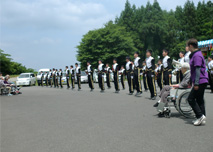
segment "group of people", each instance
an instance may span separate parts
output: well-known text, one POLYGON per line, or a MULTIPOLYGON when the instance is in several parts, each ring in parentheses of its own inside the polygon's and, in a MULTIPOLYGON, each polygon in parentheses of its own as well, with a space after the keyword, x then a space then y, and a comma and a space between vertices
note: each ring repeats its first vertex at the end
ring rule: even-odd
MULTIPOLYGON (((142 88, 141 77, 143 77, 143 82, 145 91, 150 90, 150 99, 155 100, 157 95, 155 77, 157 77, 157 83, 161 91, 159 96, 162 98, 154 105, 154 108, 158 106, 160 102, 167 102, 165 98, 169 95, 169 91, 173 88, 187 88, 192 85, 192 89, 188 99, 190 105, 196 114, 197 120, 193 122, 195 125, 199 125, 206 121, 206 116, 204 102, 203 98, 205 89, 209 82, 211 86, 211 92, 213 92, 213 56, 209 56, 208 70, 208 74, 206 67, 205 60, 201 52, 198 48, 198 43, 196 39, 190 39, 187 43, 186 49, 186 53, 182 52, 179 53, 180 58, 178 61, 181 66, 176 68, 175 71, 178 85, 172 85, 172 60, 169 56, 169 51, 163 48, 163 60, 159 59, 156 67, 155 60, 152 56, 152 50, 146 50, 146 58, 144 62, 139 56, 139 52, 134 52, 134 60, 133 62, 129 56, 126 57, 126 66, 120 66, 117 62, 117 58, 113 59, 113 64, 111 69, 108 63, 105 65, 102 60, 98 60, 98 83, 102 93, 105 90, 104 75, 106 75, 106 83, 108 88, 111 88, 110 79, 110 74, 113 73, 114 85, 115 89, 115 93, 119 93, 120 89, 119 84, 119 75, 121 75, 121 83, 124 90, 125 88, 125 76, 126 76, 129 88, 129 95, 131 95, 136 91, 136 96, 142 95, 142 88)), ((67 87, 69 90, 70 86, 69 80, 71 76, 71 86, 73 90, 75 87, 75 77, 77 78, 78 90, 82 89, 81 88, 81 70, 77 63, 75 63, 75 70, 71 64, 70 70, 67 65, 65 70, 67 82, 67 87)), ((50 84, 52 88, 52 82, 55 87, 63 87, 61 79, 62 79, 62 71, 60 68, 59 72, 54 69, 49 71, 50 84), (59 79, 59 85, 58 82, 58 77, 59 79)), ((86 73, 88 74, 88 84, 92 92, 94 90, 93 77, 93 73, 94 71, 90 61, 88 61, 86 73)), ((163 111, 159 113, 160 117, 164 111, 163 111)), ((45 77, 48 79, 48 76, 45 77)), ((43 80, 43 74, 42 77, 43 80)))

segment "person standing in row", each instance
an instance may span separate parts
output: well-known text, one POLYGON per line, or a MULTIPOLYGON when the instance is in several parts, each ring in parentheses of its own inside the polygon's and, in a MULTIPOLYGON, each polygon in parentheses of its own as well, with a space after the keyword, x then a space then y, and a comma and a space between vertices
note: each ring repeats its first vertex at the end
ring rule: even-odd
POLYGON ((70 70, 69 71, 68 66, 65 67, 66 70, 65 71, 67 84, 67 89, 71 88, 70 87, 69 82, 70 70))
POLYGON ((43 87, 44 75, 42 70, 41 73, 41 86, 43 87))
MULTIPOLYGON (((181 71, 181 67, 177 68, 176 69, 176 74, 177 72, 176 77, 176 83, 178 84, 182 81, 183 77, 183 75, 181 71)), ((184 63, 184 52, 181 51, 179 54, 180 59, 178 59, 178 63, 179 61, 181 65, 182 64, 184 63)))
POLYGON ((56 68, 55 73, 56 85, 57 89, 59 87, 58 83, 58 79, 59 75, 58 70, 56 68))
POLYGON ((148 85, 150 92, 151 96, 150 98, 151 100, 155 100, 157 95, 155 81, 155 59, 151 56, 152 54, 152 50, 147 50, 146 53, 146 63, 147 79, 148 85))
POLYGON ((112 70, 114 75, 114 79, 115 93, 119 93, 120 89, 119 88, 119 67, 117 63, 117 59, 114 59, 113 62, 113 69, 112 70))
POLYGON ((196 116, 196 121, 195 119, 192 123, 196 126, 207 123, 206 122, 206 113, 204 99, 204 95, 206 87, 208 83, 208 75, 206 71, 206 66, 204 57, 202 54, 201 50, 198 49, 198 41, 195 39, 190 39, 189 41, 188 39, 187 46, 188 46, 190 51, 191 51, 190 57, 190 61, 191 77, 193 87, 192 88, 190 93, 188 97, 188 102, 192 108, 196 116))
POLYGON ((110 68, 108 63, 107 63, 105 68, 106 78, 107 86, 109 90, 111 88, 110 79, 110 75, 112 71, 111 68, 110 68))
POLYGON ((52 89, 53 81, 52 70, 50 68, 49 75, 50 82, 50 86, 52 89))
POLYGON ((164 49, 163 52, 163 58, 164 56, 163 61, 163 76, 162 78, 164 83, 162 84, 166 85, 170 85, 172 84, 171 80, 172 74, 172 62, 171 58, 167 55, 169 54, 168 50, 164 49))
POLYGON ((129 95, 132 95, 134 91, 133 83, 134 79, 133 81, 134 74, 133 72, 134 70, 134 65, 131 63, 129 55, 127 58, 126 56, 126 72, 127 78, 129 89, 129 95))
POLYGON ((72 89, 76 88, 75 87, 75 71, 73 67, 73 65, 71 65, 70 68, 71 77, 71 81, 72 89))
POLYGON ((147 75, 146 66, 146 62, 144 60, 142 70, 143 81, 145 92, 148 90, 147 75))
POLYGON ((189 50, 189 47, 187 45, 185 49, 186 52, 184 58, 184 62, 190 63, 188 62, 190 62, 190 58, 189 57, 191 53, 189 50))
POLYGON ((208 57, 208 70, 209 82, 211 90, 211 93, 213 93, 213 55, 212 55, 208 57))
POLYGON ((48 87, 48 82, 49 84, 48 79, 48 74, 49 73, 45 72, 45 79, 46 87, 48 87))
POLYGON ((105 70, 104 65, 102 62, 102 60, 99 60, 98 71, 98 79, 99 87, 101 90, 101 92, 104 92, 105 89, 104 84, 104 68, 105 70))
POLYGON ((55 68, 53 68, 53 74, 52 72, 53 78, 53 80, 54 88, 56 88, 56 81, 55 68))
POLYGON ((91 65, 91 63, 89 60, 87 63, 87 67, 88 79, 88 83, 91 90, 92 92, 94 90, 93 79, 93 69, 91 65))
POLYGON ((162 64, 162 60, 160 58, 158 61, 158 66, 156 71, 157 73, 157 83, 160 88, 161 91, 162 89, 163 82, 162 79, 163 69, 161 68, 163 68, 162 64))
POLYGON ((76 66, 75 70, 77 79, 78 88, 78 92, 81 88, 81 70, 79 66, 78 67, 78 63, 75 63, 75 68, 76 66))
POLYGON ((137 91, 136 96, 140 95, 141 93, 142 95, 142 89, 140 77, 140 71, 142 67, 141 58, 140 60, 139 54, 140 53, 136 52, 134 54, 135 61, 134 59, 134 76, 135 86, 137 91))
POLYGON ((121 76, 121 82, 123 90, 125 90, 125 77, 126 73, 123 65, 122 65, 120 70, 119 73, 121 76))
POLYGON ((63 87, 62 80, 63 74, 62 69, 59 69, 59 81, 60 83, 59 84, 62 89, 63 87))

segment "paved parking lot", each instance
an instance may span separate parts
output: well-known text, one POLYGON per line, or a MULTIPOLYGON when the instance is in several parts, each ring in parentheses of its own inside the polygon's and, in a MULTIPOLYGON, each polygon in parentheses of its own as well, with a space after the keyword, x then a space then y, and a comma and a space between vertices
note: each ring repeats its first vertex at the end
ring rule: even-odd
POLYGON ((190 119, 186 119, 181 116, 174 110, 170 119, 156 117, 157 111, 152 107, 155 102, 148 99, 149 93, 145 91, 141 97, 129 96, 127 90, 121 90, 120 94, 115 94, 113 89, 106 89, 105 93, 100 93, 96 83, 94 92, 90 92, 87 84, 82 84, 82 91, 72 90, 41 87, 24 87, 21 89, 24 94, 10 97, 1 96, 1 152, 211 152, 213 148, 213 100, 213 96, 208 89, 205 95, 207 105, 207 125, 198 127, 193 126, 190 119))

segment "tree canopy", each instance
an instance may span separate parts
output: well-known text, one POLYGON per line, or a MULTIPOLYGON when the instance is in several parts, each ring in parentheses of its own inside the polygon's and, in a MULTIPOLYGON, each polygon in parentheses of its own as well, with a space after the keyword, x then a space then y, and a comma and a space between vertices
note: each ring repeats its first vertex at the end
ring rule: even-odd
POLYGON ((129 1, 127 0, 124 9, 119 16, 115 18, 115 21, 110 21, 102 28, 90 31, 85 35, 83 37, 80 43, 77 47, 78 51, 77 60, 81 62, 81 67, 85 69, 87 61, 91 61, 93 66, 97 66, 98 59, 102 59, 105 63, 107 62, 112 63, 112 58, 118 58, 119 64, 124 64, 126 55, 132 56, 134 51, 139 51, 141 59, 145 59, 145 51, 152 48, 154 57, 161 56, 163 48, 169 49, 171 57, 177 59, 180 51, 184 51, 186 42, 190 38, 195 38, 199 40, 204 40, 213 38, 213 3, 210 1, 206 2, 199 2, 196 7, 192 1, 187 0, 184 6, 185 7, 177 6, 175 11, 171 10, 171 11, 162 10, 157 0, 152 4, 148 1, 146 7, 142 6, 137 9, 135 5, 131 5, 129 1))

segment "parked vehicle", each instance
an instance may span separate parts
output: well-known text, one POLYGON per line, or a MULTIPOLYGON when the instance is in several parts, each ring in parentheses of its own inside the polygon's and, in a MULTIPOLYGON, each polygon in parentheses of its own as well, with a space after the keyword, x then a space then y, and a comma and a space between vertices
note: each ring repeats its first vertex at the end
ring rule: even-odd
MULTIPOLYGON (((62 84, 67 84, 66 74, 67 73, 63 72, 62 80, 62 84)), ((60 81, 60 80, 59 79, 59 81, 60 81)))
MULTIPOLYGON (((83 83, 87 83, 88 81, 88 76, 85 71, 81 71, 81 82, 83 83)), ((77 77, 75 75, 75 81, 77 84, 77 77)))
POLYGON ((28 85, 29 86, 37 84, 36 83, 35 75, 32 73, 21 73, 19 77, 17 77, 16 85, 19 86, 24 86, 28 85))
MULTIPOLYGON (((46 71, 49 75, 49 70, 51 70, 47 68, 45 69, 41 69, 38 71, 37 78, 37 82, 39 87, 41 84, 41 72, 42 70, 44 75, 46 71)), ((43 81, 43 84, 45 84, 45 78, 43 81)))

